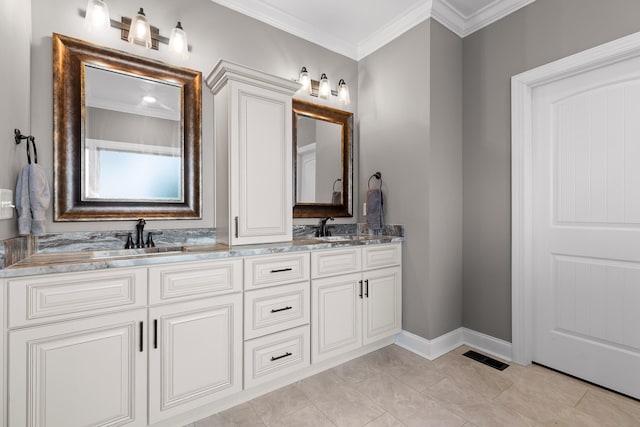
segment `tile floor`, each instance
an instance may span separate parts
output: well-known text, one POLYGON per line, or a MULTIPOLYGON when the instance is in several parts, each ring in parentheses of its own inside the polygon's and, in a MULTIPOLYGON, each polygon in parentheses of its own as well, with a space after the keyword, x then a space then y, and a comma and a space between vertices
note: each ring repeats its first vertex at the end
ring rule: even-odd
POLYGON ((392 345, 184 427, 264 427, 347 426, 351 427, 450 426, 516 426, 640 426, 640 402, 609 392, 536 365, 525 367, 512 364, 502 372, 481 364, 461 355, 469 349, 463 346, 433 361, 429 361, 397 346, 392 345))

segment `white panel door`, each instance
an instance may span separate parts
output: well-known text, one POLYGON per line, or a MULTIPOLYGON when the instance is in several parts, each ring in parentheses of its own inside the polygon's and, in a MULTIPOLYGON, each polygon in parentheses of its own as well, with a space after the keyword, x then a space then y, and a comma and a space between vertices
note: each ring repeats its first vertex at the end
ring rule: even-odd
POLYGON ((393 335, 401 331, 402 318, 401 271, 401 267, 394 267, 383 269, 364 272, 364 309, 363 313, 364 325, 364 331, 363 344, 368 344, 393 335))
POLYGON ((146 308, 120 313, 9 332, 9 400, 9 426, 48 427, 129 426, 147 426, 146 409, 147 371, 146 308))
POLYGON ((636 397, 640 398, 640 60, 634 59, 574 76, 534 89, 533 97, 534 251, 534 361, 636 397))
POLYGON ((238 112, 232 119, 231 171, 230 193, 232 215, 235 231, 230 241, 234 244, 247 244, 292 241, 292 121, 291 96, 246 84, 234 82, 233 110, 238 112))
POLYGON ((319 361, 362 347, 362 304, 363 292, 362 277, 360 273, 312 280, 312 364, 319 361))
POLYGON ((154 423, 182 412, 196 408, 241 390, 242 382, 242 293, 190 302, 173 304, 149 309, 150 338, 149 343, 149 413, 150 423, 154 423))

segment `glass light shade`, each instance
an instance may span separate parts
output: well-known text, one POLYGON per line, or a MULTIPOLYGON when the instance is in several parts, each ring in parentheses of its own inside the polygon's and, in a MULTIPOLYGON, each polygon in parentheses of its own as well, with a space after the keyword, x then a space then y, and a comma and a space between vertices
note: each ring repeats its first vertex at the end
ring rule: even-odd
POLYGON ((180 59, 185 60, 188 58, 188 44, 187 35, 182 26, 180 21, 178 21, 176 27, 171 30, 169 41, 169 48, 170 52, 180 59))
POLYGON ((311 80, 308 72, 305 66, 304 68, 304 65, 301 69, 299 76, 298 82, 302 85, 302 90, 310 94, 312 91, 311 80))
POLYGON ((328 78, 325 73, 323 73, 320 80, 319 85, 318 94, 319 98, 324 99, 328 99, 331 94, 330 83, 329 79, 328 78))
POLYGON ((150 26, 148 22, 144 13, 143 8, 140 8, 136 16, 133 17, 129 31, 128 39, 129 43, 134 44, 139 44, 144 46, 147 48, 151 48, 152 44, 151 37, 151 31, 150 26))
POLYGON ((350 96, 348 87, 344 79, 340 79, 339 83, 338 84, 338 99, 342 105, 349 105, 350 103, 350 96))
POLYGON ((87 4, 84 26, 88 31, 99 30, 109 28, 110 24, 110 18, 107 4, 101 0, 89 0, 87 4))

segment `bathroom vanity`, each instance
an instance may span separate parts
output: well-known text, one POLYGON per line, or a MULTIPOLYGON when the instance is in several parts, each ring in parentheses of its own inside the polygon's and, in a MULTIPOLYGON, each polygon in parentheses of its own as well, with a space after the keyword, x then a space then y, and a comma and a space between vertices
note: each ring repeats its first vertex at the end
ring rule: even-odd
POLYGON ((373 238, 358 241, 328 242, 310 239, 286 244, 236 247, 192 248, 183 252, 138 256, 91 259, 87 254, 70 255, 54 266, 34 258, 2 271, 6 318, 3 333, 6 338, 4 371, 7 375, 8 426, 69 426, 70 418, 74 425, 180 426, 318 372, 393 342, 393 336, 401 330, 401 238, 373 238))

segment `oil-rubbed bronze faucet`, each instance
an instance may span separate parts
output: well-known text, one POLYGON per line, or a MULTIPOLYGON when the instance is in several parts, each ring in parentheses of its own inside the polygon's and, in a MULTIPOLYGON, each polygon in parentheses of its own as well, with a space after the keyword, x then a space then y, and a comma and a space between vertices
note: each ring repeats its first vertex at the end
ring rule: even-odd
POLYGON ((135 247, 138 248, 144 248, 145 246, 143 236, 144 229, 146 222, 144 219, 140 218, 136 226, 137 231, 136 238, 136 242, 135 247))
POLYGON ((331 220, 332 221, 335 219, 332 217, 327 217, 320 219, 320 220, 316 233, 316 237, 324 237, 332 235, 328 228, 327 221, 331 220))

